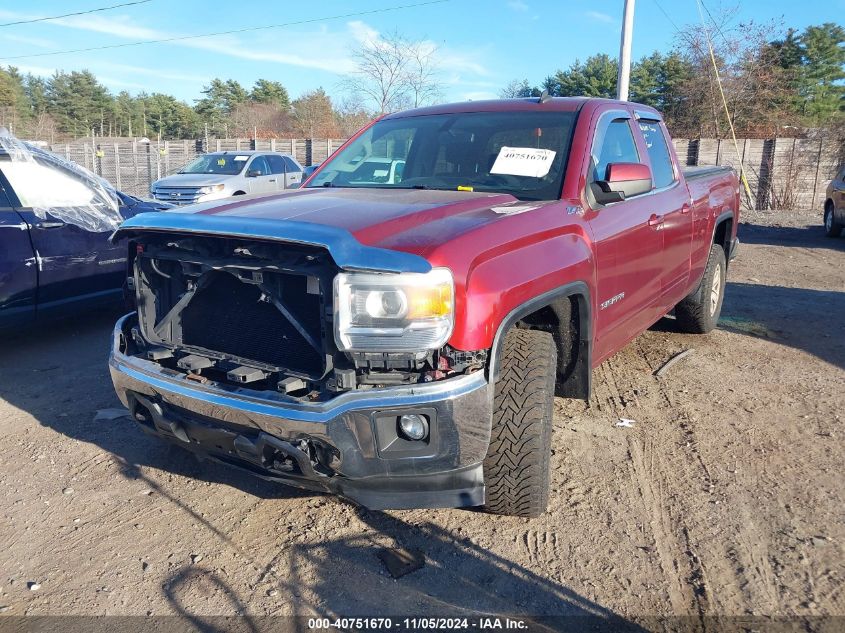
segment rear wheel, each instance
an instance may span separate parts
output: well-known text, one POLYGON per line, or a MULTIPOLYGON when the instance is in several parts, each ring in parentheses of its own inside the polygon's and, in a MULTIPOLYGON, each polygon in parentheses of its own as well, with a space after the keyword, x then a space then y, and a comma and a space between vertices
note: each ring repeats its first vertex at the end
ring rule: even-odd
POLYGON ((484 478, 486 486, 486 511, 497 514, 526 517, 537 517, 546 511, 549 495, 552 416, 557 363, 557 350, 552 335, 546 332, 512 328, 506 335, 502 355, 500 375, 495 385, 494 406, 491 442, 484 463, 484 478))
POLYGON ((828 237, 838 237, 841 233, 844 226, 840 223, 836 222, 835 217, 834 206, 832 202, 828 202, 825 208, 824 220, 825 232, 828 237))
POLYGON ((726 277, 726 261, 724 249, 721 245, 714 244, 711 248, 705 271, 700 284, 697 289, 675 306, 675 313, 678 326, 683 332, 707 334, 716 327, 722 307, 726 277))

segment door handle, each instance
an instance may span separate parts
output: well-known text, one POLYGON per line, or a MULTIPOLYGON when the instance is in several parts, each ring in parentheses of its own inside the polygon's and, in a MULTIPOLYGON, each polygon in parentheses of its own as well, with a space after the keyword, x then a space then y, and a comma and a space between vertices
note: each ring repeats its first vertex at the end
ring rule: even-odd
POLYGON ((57 221, 42 221, 35 224, 35 228, 44 229, 48 229, 61 228, 67 225, 65 222, 57 221))
POLYGON ((270 179, 269 178, 269 182, 276 182, 276 179, 274 178, 270 179))
POLYGON ((664 219, 663 215, 652 214, 648 220, 648 225, 653 227, 657 227, 663 224, 664 219))

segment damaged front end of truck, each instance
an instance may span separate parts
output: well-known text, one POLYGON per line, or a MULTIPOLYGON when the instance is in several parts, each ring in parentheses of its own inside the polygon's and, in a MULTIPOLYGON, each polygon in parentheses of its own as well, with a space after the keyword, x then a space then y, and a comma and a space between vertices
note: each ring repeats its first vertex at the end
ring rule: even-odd
POLYGON ((123 318, 116 328, 110 368, 118 393, 141 428, 210 458, 301 487, 337 492, 373 508, 478 505, 485 501, 481 466, 490 438, 491 395, 485 378, 486 352, 457 352, 446 345, 454 322, 454 284, 449 270, 435 268, 416 255, 365 246, 343 229, 308 223, 187 213, 143 214, 124 223, 112 239, 129 239, 129 289, 134 295, 138 311, 123 318))

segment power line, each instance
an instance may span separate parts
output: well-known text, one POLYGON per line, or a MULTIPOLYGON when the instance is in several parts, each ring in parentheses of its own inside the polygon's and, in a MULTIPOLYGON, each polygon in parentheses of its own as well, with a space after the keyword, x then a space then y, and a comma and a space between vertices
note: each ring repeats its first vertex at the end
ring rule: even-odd
MULTIPOLYGON (((730 46, 731 44, 719 25, 704 2, 701 0, 700 4, 701 6, 707 14, 714 26, 716 30, 721 36, 727 45, 730 46)), ((702 23, 704 22, 702 16, 702 23)))
POLYGON ((54 16, 39 18, 18 21, 0 24, 1 27, 39 22, 53 20, 68 17, 88 14, 92 13, 105 11, 122 7, 147 3, 151 0, 137 0, 132 2, 127 2, 120 4, 99 8, 65 14, 54 16))
POLYGON ((653 0, 655 4, 661 12, 672 25, 675 29, 677 34, 682 34, 680 29, 674 21, 657 0, 653 0))
POLYGON ((163 43, 234 34, 301 25, 318 22, 350 18, 430 5, 445 3, 451 0, 429 0, 429 1, 352 13, 263 26, 249 27, 218 32, 199 34, 166 38, 84 48, 6 57, 0 58, 2 61, 58 55, 144 45, 163 43))

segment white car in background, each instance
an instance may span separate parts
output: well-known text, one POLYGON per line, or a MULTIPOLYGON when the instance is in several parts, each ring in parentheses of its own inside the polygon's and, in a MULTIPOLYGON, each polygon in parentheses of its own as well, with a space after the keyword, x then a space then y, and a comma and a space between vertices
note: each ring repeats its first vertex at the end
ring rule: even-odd
POLYGON ((228 151, 203 154, 172 175, 156 181, 150 187, 151 197, 156 200, 181 205, 210 201, 238 195, 267 194, 298 187, 303 179, 303 168, 291 155, 275 152, 249 151, 228 151))

